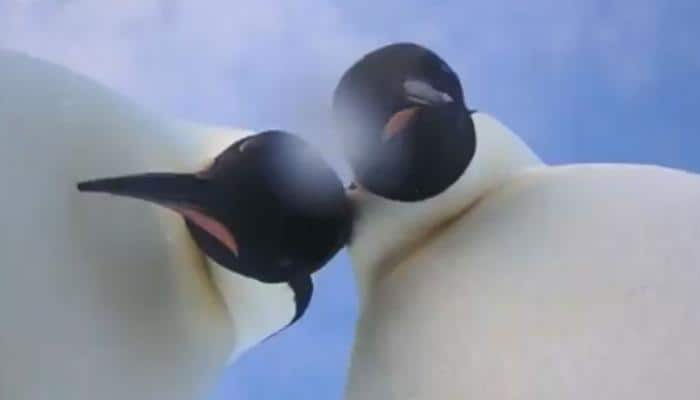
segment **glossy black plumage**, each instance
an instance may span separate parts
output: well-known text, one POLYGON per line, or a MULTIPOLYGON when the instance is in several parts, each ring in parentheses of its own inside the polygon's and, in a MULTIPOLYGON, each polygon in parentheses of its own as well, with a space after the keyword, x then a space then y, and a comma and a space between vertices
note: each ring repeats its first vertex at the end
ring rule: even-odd
POLYGON ((445 190, 463 174, 475 153, 476 137, 470 114, 466 106, 459 78, 443 60, 429 49, 411 43, 398 43, 381 48, 366 55, 345 72, 334 92, 333 109, 337 131, 342 135, 348 158, 356 178, 363 187, 381 196, 397 201, 419 201, 438 195, 445 190), (408 123, 401 127, 401 131, 388 137, 384 131, 393 115, 412 108, 416 109, 408 123))

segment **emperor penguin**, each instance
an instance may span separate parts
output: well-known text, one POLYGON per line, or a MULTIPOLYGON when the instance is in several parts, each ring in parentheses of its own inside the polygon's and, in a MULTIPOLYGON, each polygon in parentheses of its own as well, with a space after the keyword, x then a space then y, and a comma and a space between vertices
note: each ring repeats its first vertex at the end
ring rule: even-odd
POLYGON ((497 119, 467 106, 459 78, 452 68, 432 50, 412 43, 396 43, 370 52, 345 72, 334 93, 333 109, 338 131, 343 137, 355 182, 349 190, 355 217, 349 248, 362 302, 346 390, 347 400, 509 399, 528 400, 556 399, 643 400, 700 397, 700 239, 700 175, 659 166, 618 164, 547 165, 519 138, 497 119))
POLYGON ((2 51, 0 57, 0 180, 2 191, 0 207, 0 399, 17 400, 50 399, 204 399, 221 370, 247 350, 301 318, 313 294, 312 276, 344 245, 348 230, 348 205, 341 181, 318 153, 300 138, 282 131, 253 132, 176 121, 147 112, 115 92, 65 68, 14 52, 2 51), (143 201, 130 201, 89 192, 100 192, 143 201))

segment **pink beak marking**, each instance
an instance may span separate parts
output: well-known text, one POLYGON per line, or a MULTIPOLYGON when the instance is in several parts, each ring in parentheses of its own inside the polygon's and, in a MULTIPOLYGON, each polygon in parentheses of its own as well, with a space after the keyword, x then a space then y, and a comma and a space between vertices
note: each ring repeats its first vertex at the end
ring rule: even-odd
POLYGON ((419 107, 411 107, 400 111, 394 114, 389 120, 386 124, 384 128, 384 132, 382 136, 382 140, 386 141, 390 139, 397 134, 404 130, 408 125, 415 117, 419 107))
POLYGON ((225 226, 213 218, 203 213, 191 208, 175 206, 167 206, 177 212, 216 238, 238 257, 239 251, 238 246, 234 236, 231 233, 225 226))

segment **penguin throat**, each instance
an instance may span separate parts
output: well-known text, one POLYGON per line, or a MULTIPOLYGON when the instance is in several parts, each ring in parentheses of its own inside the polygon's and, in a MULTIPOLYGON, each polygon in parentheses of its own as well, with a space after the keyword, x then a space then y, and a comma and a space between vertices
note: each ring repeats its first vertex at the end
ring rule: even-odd
POLYGON ((233 325, 233 333, 234 345, 229 356, 229 364, 246 351, 290 324, 297 315, 296 295, 289 283, 264 283, 231 271, 208 258, 212 279, 223 299, 233 325))
POLYGON ((457 219, 468 218, 474 208, 486 201, 493 191, 498 190, 514 176, 528 169, 543 166, 542 162, 523 141, 492 117, 481 113, 474 113, 472 117, 476 130, 476 150, 470 165, 458 180, 441 194, 429 199, 409 203, 389 200, 368 192, 358 185, 347 193, 352 200, 356 216, 354 220, 353 233, 349 248, 360 297, 365 305, 378 281, 386 278, 403 265, 407 265, 406 261, 415 257, 434 242, 435 238, 444 234, 457 219))
POLYGON ((373 287, 379 282, 391 275, 401 268, 402 265, 406 264, 405 261, 412 258, 431 242, 434 238, 439 236, 457 221, 465 217, 476 207, 477 207, 487 193, 476 199, 460 211, 428 229, 421 234, 414 237, 410 240, 407 240, 384 254, 378 261, 374 267, 376 271, 373 276, 369 286, 373 287))

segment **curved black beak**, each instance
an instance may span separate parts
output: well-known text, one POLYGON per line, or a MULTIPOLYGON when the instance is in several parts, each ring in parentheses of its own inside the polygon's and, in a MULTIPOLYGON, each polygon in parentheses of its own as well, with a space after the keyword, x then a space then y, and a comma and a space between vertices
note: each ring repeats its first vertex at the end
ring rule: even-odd
POLYGON ((82 192, 95 192, 106 193, 118 196, 135 198, 156 203, 165 206, 187 207, 203 209, 212 204, 212 194, 209 182, 192 174, 176 173, 148 173, 85 181, 77 184, 77 189, 82 192))
POLYGON ((239 251, 238 244, 234 234, 226 225, 215 217, 219 197, 209 181, 192 174, 159 173, 142 174, 93 180, 77 183, 78 190, 82 192, 99 192, 149 201, 173 210, 208 233, 219 241, 238 257, 239 251))

